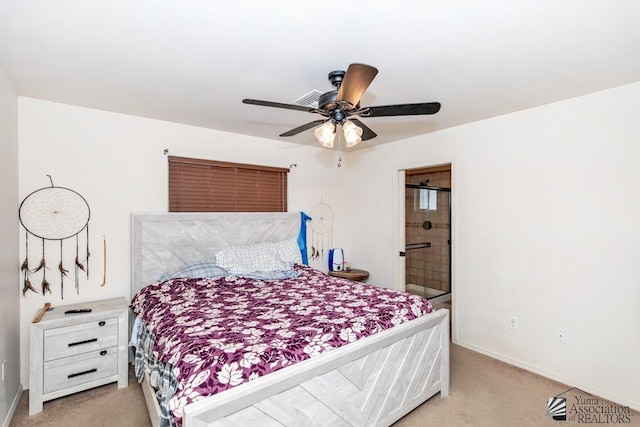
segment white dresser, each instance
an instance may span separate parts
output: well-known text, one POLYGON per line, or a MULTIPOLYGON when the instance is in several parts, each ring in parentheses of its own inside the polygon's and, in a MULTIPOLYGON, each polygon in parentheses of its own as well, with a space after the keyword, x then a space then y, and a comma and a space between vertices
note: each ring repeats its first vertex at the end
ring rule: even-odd
POLYGON ((29 414, 33 415, 43 410, 43 402, 80 391, 117 381, 119 389, 128 385, 128 306, 124 297, 112 299, 60 306, 55 306, 53 310, 47 312, 39 323, 32 323, 30 331, 30 370, 29 393, 29 414), (65 310, 92 309, 89 313, 65 314, 65 310))

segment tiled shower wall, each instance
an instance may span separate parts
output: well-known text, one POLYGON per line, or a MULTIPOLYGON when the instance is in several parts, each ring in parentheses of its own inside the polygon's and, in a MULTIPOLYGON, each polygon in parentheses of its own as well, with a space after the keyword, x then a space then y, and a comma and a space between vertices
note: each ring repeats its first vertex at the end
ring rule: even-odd
MULTIPOLYGON (((418 209, 419 203, 419 190, 413 189, 406 189, 405 205, 406 219, 406 244, 430 242, 431 248, 406 250, 406 283, 433 289, 449 292, 449 245, 447 241, 450 237, 449 192, 438 191, 437 210, 433 211, 418 209), (425 230, 421 225, 427 220, 431 221, 433 227, 429 230, 425 230)), ((418 172, 407 171, 405 183, 417 184, 429 179, 429 186, 451 188, 451 175, 450 170, 437 169, 433 171, 422 170, 418 172)))

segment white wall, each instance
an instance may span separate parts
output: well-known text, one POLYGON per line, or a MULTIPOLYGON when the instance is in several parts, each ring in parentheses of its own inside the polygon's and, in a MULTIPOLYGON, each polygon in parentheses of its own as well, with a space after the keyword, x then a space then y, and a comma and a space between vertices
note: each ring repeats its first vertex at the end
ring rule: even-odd
POLYGON ((370 270, 372 283, 393 283, 395 229, 393 176, 406 165, 453 163, 454 337, 457 343, 640 410, 640 362, 640 198, 640 119, 640 83, 618 88, 537 108, 354 153, 352 162, 358 165, 348 177, 358 191, 352 191, 352 205, 358 207, 349 227, 352 233, 348 245, 354 263, 370 270), (569 343, 561 344, 555 340, 556 328, 566 329, 569 343), (506 328, 510 314, 519 317, 519 331, 506 328), (376 189, 369 194, 363 188, 376 189))
MULTIPOLYGON (((131 212, 167 212, 167 159, 162 150, 167 149, 171 155, 283 167, 296 164, 289 174, 289 211, 307 211, 322 198, 329 204, 336 202, 332 194, 336 178, 335 153, 321 148, 261 139, 171 123, 24 98, 19 99, 20 168, 19 185, 20 200, 35 190, 51 185, 46 175, 51 175, 55 186, 67 187, 81 194, 87 201, 91 210, 90 229, 91 255, 89 280, 80 280, 80 294, 75 293, 72 267, 75 256, 75 240, 64 241, 65 265, 71 272, 65 283, 64 302, 60 298, 59 275, 57 271, 59 242, 46 243, 47 261, 53 268, 46 276, 52 287, 52 295, 43 296, 30 293, 26 298, 21 298, 21 378, 23 387, 28 388, 28 330, 31 319, 45 301, 58 305, 119 296, 130 298, 130 262, 129 216, 131 212), (103 272, 103 235, 107 243, 107 284, 102 288, 103 272)), ((29 238, 29 263, 35 267, 41 258, 41 241, 29 238)), ((17 242, 12 247, 12 280, 17 283, 17 242)), ((10 204, 10 213, 14 222, 17 204, 10 204)), ((24 257, 24 235, 20 244, 20 260, 24 257)), ((39 287, 42 275, 35 275, 34 286, 39 287)))
POLYGON ((0 286, 2 290, 0 301, 0 364, 5 360, 5 381, 0 383, 0 423, 5 423, 10 411, 13 411, 20 385, 18 373, 20 364, 19 353, 19 305, 20 285, 17 274, 19 263, 17 249, 19 232, 16 210, 18 199, 18 98, 4 71, 0 68, 0 157, 2 164, 0 171, 0 200, 0 224, 0 286))

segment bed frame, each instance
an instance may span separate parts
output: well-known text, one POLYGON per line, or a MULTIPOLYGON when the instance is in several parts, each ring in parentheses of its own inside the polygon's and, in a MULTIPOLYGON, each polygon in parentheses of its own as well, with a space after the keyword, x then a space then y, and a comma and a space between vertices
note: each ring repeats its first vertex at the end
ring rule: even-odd
MULTIPOLYGON (((388 426, 437 393, 444 397, 449 393, 449 311, 443 309, 323 354, 193 403, 184 408, 183 427, 258 425, 262 427, 275 426, 388 426)), ((300 213, 164 213, 160 214, 131 214, 132 234, 132 296, 146 285, 155 282, 162 273, 189 263, 212 258, 217 251, 227 246, 279 241, 298 236, 300 225, 300 213)), ((158 426, 159 408, 146 378, 142 385, 153 426, 158 426)))

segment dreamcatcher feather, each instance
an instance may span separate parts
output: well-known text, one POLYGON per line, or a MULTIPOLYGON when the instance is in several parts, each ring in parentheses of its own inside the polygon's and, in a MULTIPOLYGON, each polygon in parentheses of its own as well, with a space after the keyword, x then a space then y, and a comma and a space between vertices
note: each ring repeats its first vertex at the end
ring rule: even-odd
POLYGON ((67 277, 68 270, 64 268, 63 263, 63 240, 60 240, 60 262, 58 266, 58 269, 60 273, 60 280, 61 296, 63 299, 64 291, 64 278, 67 277))
POLYGON ((76 290, 79 294, 79 270, 86 272, 87 280, 89 276, 89 227, 90 209, 85 199, 75 191, 62 187, 55 187, 50 176, 51 186, 42 188, 31 193, 22 202, 19 209, 19 219, 26 231, 25 244, 25 259, 21 266, 24 277, 23 290, 23 297, 30 290, 38 293, 32 285, 30 279, 31 275, 42 271, 42 282, 41 287, 43 296, 47 291, 51 294, 50 284, 47 278, 47 266, 45 249, 47 241, 60 241, 60 261, 58 265, 60 280, 61 298, 64 299, 64 279, 70 271, 63 265, 63 241, 75 236, 76 242, 75 274, 76 290), (36 268, 32 270, 29 269, 29 256, 28 252, 29 235, 40 238, 42 243, 42 258, 36 268), (84 261, 80 262, 79 245, 79 236, 82 231, 86 231, 86 257, 84 261))
POLYGON ((30 290, 36 293, 38 293, 36 289, 32 285, 30 280, 31 270, 29 269, 28 256, 28 240, 29 234, 27 230, 25 237, 25 259, 21 266, 21 270, 23 274, 23 287, 22 292, 23 296, 26 296, 26 293, 30 290))
POLYGON ((325 248, 328 249, 332 247, 333 243, 332 229, 334 217, 333 211, 329 205, 324 203, 321 198, 321 202, 315 205, 310 212, 311 220, 310 224, 312 232, 311 259, 315 260, 321 257, 324 261, 325 252, 325 248))

